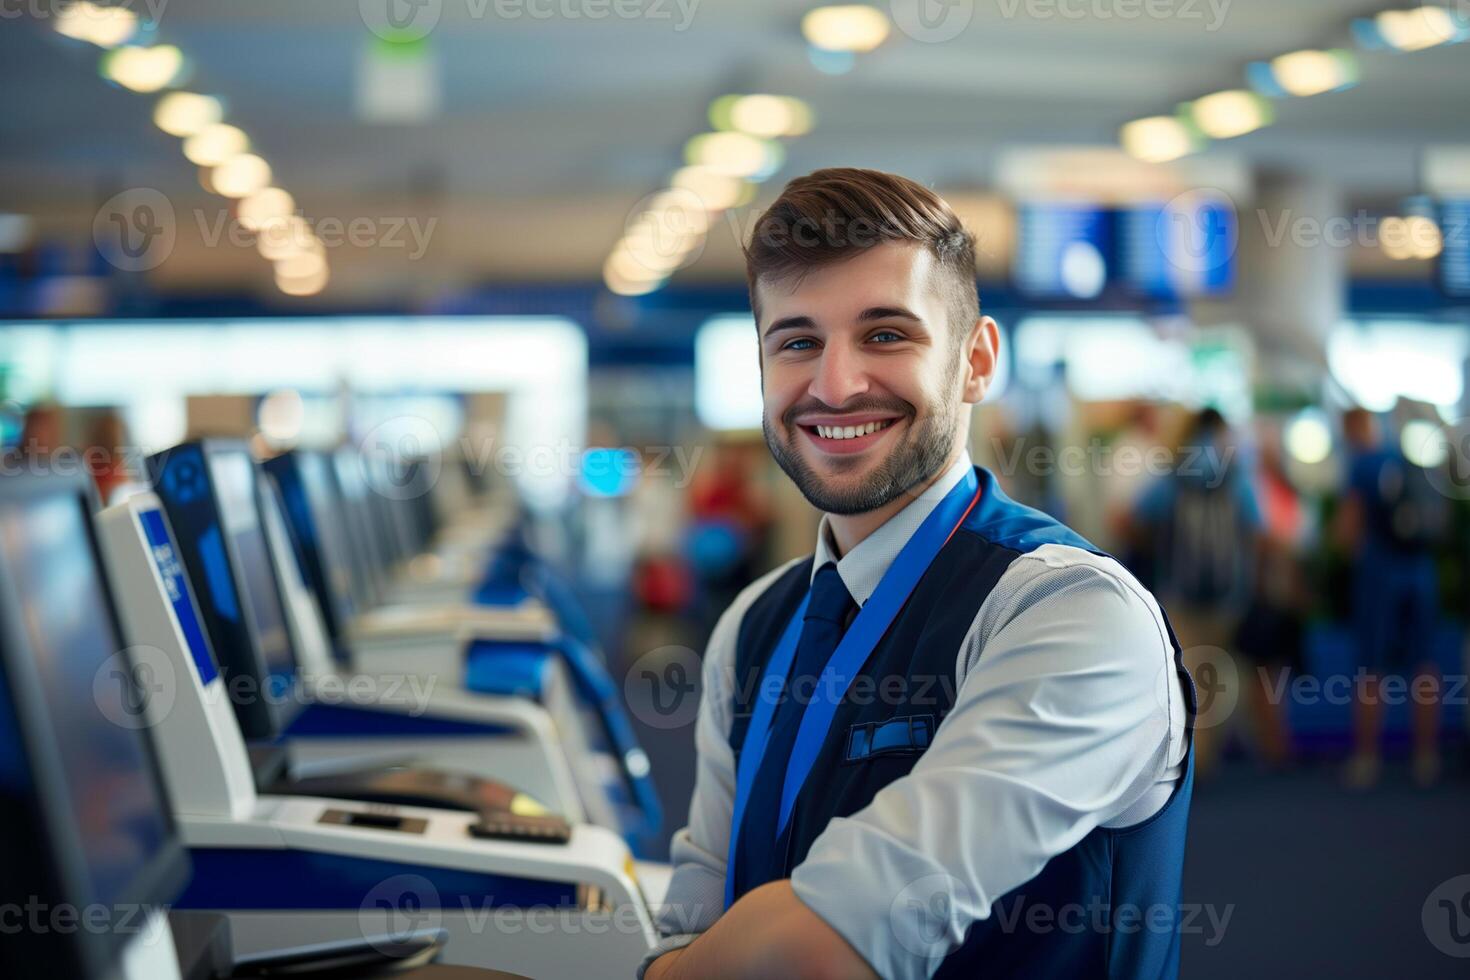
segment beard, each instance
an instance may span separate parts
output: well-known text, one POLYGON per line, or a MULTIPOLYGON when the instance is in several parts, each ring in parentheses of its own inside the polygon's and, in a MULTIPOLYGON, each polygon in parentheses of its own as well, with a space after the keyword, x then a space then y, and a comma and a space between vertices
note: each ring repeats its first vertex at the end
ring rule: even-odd
MULTIPOLYGON (((949 458, 959 420, 959 395, 958 386, 940 399, 931 412, 920 418, 916 406, 901 399, 863 399, 844 409, 849 412, 883 412, 898 416, 893 425, 905 419, 910 423, 901 441, 857 487, 834 487, 817 475, 795 446, 797 425, 792 421, 800 412, 828 408, 820 403, 798 402, 782 414, 779 427, 763 414, 762 432, 773 458, 812 506, 825 513, 843 516, 865 513, 883 507, 936 476, 949 458)), ((837 457, 836 469, 856 469, 864 461, 837 457)))

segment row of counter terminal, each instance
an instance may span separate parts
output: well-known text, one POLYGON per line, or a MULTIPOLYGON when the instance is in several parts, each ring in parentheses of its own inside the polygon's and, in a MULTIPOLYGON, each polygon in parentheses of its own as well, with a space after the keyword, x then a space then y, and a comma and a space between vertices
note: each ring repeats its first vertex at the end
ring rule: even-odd
POLYGON ((661 820, 647 762, 592 633, 566 587, 526 543, 513 506, 496 505, 450 460, 296 450, 259 463, 244 442, 197 440, 148 458, 149 486, 127 487, 102 508, 85 474, 19 474, 0 479, 0 823, 14 860, 0 876, 7 910, 47 922, 63 909, 94 917, 97 927, 9 929, 0 954, 0 975, 135 979, 245 976, 365 976, 388 970, 420 976, 630 976, 656 939, 650 909, 667 883, 668 867, 638 860, 661 820))

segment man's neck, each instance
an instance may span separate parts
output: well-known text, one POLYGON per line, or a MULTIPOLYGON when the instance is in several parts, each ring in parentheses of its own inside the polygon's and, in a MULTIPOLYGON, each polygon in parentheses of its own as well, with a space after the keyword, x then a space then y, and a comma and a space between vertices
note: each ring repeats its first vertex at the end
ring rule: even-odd
POLYGON ((951 469, 964 451, 962 447, 953 452, 932 476, 899 495, 883 506, 869 511, 848 515, 826 514, 836 553, 836 557, 840 559, 914 500, 928 490, 951 469))

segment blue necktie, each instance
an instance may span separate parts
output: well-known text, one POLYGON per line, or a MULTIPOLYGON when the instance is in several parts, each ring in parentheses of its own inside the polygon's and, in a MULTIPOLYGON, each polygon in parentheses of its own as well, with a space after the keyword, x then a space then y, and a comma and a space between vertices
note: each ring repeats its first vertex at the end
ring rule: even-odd
POLYGON ((768 743, 744 815, 740 841, 738 866, 728 872, 735 874, 735 897, 766 882, 786 877, 785 850, 781 847, 776 828, 786 770, 804 710, 811 699, 822 696, 816 687, 822 671, 838 645, 855 604, 834 564, 830 562, 823 565, 812 581, 809 600, 786 689, 772 719, 768 743))

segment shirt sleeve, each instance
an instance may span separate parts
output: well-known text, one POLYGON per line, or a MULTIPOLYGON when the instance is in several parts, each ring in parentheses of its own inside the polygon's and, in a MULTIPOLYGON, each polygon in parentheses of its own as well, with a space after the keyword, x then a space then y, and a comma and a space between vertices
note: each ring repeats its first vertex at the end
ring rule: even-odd
POLYGON ((1037 875, 1050 858, 1067 850, 1095 828, 1123 815, 1159 782, 1170 778, 1171 758, 1184 743, 1172 649, 1156 604, 1116 563, 1103 559, 1069 562, 1034 554, 1017 559, 981 608, 960 655, 961 678, 954 707, 936 730, 934 742, 908 775, 886 786, 861 812, 831 821, 791 877, 797 896, 845 938, 885 978, 929 977, 963 941, 972 923, 990 916, 995 900, 1037 875))
POLYGON ((750 605, 790 564, 777 568, 745 589, 719 619, 707 644, 702 673, 702 695, 694 730, 697 753, 696 779, 687 825, 673 834, 670 858, 674 867, 664 904, 655 910, 655 925, 664 937, 639 966, 640 978, 654 958, 687 945, 712 926, 724 911, 725 878, 736 781, 734 754, 728 740, 733 718, 735 652, 740 625, 750 605))

